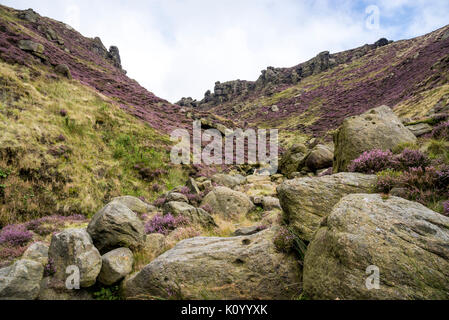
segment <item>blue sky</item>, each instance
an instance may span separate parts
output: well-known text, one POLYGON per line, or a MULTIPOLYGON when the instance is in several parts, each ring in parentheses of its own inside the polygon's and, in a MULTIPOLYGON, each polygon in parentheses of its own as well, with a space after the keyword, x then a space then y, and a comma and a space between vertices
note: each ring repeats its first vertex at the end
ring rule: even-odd
POLYGON ((374 0, 370 1, 330 0, 219 0, 149 0, 145 1, 129 0, 76 0, 0 0, 2 4, 20 9, 32 8, 42 15, 66 22, 88 37, 100 36, 106 46, 117 45, 121 53, 123 66, 128 71, 128 75, 159 96, 174 102, 185 95, 201 99, 206 90, 213 89, 214 82, 238 79, 255 80, 267 66, 284 67, 292 66, 309 59, 324 50, 336 52, 374 42, 381 37, 397 40, 413 37, 427 33, 448 24, 449 0, 374 0), (373 13, 379 12, 379 24, 375 23, 373 13), (365 12, 374 5, 377 11, 365 12))

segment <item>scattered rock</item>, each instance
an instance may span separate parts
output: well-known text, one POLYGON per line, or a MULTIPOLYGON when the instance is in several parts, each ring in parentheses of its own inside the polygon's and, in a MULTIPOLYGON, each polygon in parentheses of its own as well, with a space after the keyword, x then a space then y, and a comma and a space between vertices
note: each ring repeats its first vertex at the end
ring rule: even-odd
POLYGON ((251 227, 246 227, 237 229, 234 233, 234 236, 247 236, 255 234, 263 230, 259 227, 261 226, 249 226, 251 227))
POLYGON ((17 261, 12 265, 8 267, 0 269, 0 300, 32 300, 36 299, 39 293, 41 280, 42 280, 44 268, 40 262, 23 259, 17 261))
POLYGON ((274 112, 279 112, 279 107, 277 105, 273 105, 271 108, 271 111, 274 112))
POLYGON ((102 256, 102 267, 98 279, 102 284, 107 285, 112 285, 118 282, 131 273, 134 259, 133 254, 128 248, 119 248, 109 252, 102 256))
POLYGON ((97 277, 100 272, 102 263, 100 254, 93 244, 90 236, 85 229, 67 229, 52 236, 51 242, 48 255, 53 262, 56 272, 54 277, 65 283, 66 277, 67 279, 66 268, 69 266, 75 265, 79 268, 80 276, 80 286, 85 288, 94 285, 97 277))
POLYGON ((335 149, 334 168, 334 172, 338 172, 345 171, 352 160, 360 156, 363 152, 375 149, 380 149, 385 150, 392 149, 403 143, 416 143, 416 137, 412 134, 410 130, 406 129, 398 118, 388 106, 382 106, 371 110, 359 116, 347 118, 334 136, 335 149))
POLYGON ((87 228, 88 232, 92 238, 95 245, 101 252, 106 252, 119 247, 127 247, 133 250, 142 246, 145 240, 145 236, 144 225, 134 212, 124 205, 116 201, 113 201, 107 205, 94 215, 87 228))
POLYGON ((243 193, 224 187, 215 187, 210 193, 206 195, 201 204, 202 205, 209 205, 212 209, 214 214, 218 214, 227 219, 232 218, 239 215, 244 215, 250 212, 254 207, 254 205, 248 197, 243 193))
POLYGON ((377 180, 376 175, 367 175, 356 173, 340 173, 338 174, 314 178, 302 178, 286 181, 277 188, 278 194, 283 211, 284 217, 302 239, 308 241, 312 240, 314 233, 318 229, 323 218, 327 216, 338 201, 345 196, 352 193, 370 193, 377 180))
POLYGON ((405 127, 410 130, 416 137, 419 137, 428 133, 432 132, 433 128, 429 124, 425 123, 418 123, 420 124, 409 125, 405 127))
POLYGON ((166 252, 147 265, 143 270, 124 281, 123 292, 126 299, 143 299, 153 297, 185 299, 225 299, 229 300, 244 299, 290 299, 300 292, 301 284, 301 275, 299 263, 293 255, 287 255, 277 252, 273 243, 274 230, 268 230, 246 237, 216 238, 199 237, 185 240, 179 243, 172 249, 166 252))
POLYGON ((164 214, 171 214, 174 216, 182 216, 188 218, 191 222, 200 224, 206 227, 216 226, 215 222, 213 218, 209 213, 202 209, 193 207, 187 203, 183 202, 170 201, 164 204, 163 208, 164 214))
POLYGON ((42 242, 35 242, 29 247, 28 248, 23 255, 22 259, 32 260, 41 263, 44 267, 47 265, 48 261, 48 254, 49 246, 42 242))
POLYGON ((305 161, 307 154, 307 148, 303 145, 295 145, 288 150, 288 151, 283 154, 279 162, 279 169, 282 174, 288 177, 291 177, 292 173, 300 171, 305 161))
POLYGON ((192 178, 189 178, 189 179, 186 184, 186 185, 189 189, 191 193, 196 194, 201 194, 201 192, 196 181, 192 178))
POLYGON ((421 204, 394 197, 385 200, 379 195, 354 194, 345 197, 335 206, 324 225, 319 230, 307 250, 304 267, 304 288, 307 296, 312 299, 400 299, 421 300, 426 299, 445 300, 449 299, 449 249, 447 245, 449 238, 449 218, 432 211, 421 204), (369 266, 376 266, 380 273, 379 289, 368 290, 366 286, 367 277, 374 272, 366 272, 369 266))
POLYGON ((31 52, 31 53, 35 54, 42 55, 44 51, 44 47, 42 44, 35 42, 31 40, 20 40, 18 43, 19 48, 25 51, 31 52))
POLYGON ((266 196, 261 199, 262 207, 263 205, 264 210, 269 211, 275 209, 281 209, 281 207, 280 202, 278 198, 266 196))
POLYGON ((130 210, 138 214, 142 214, 156 211, 158 209, 152 205, 146 203, 138 198, 131 196, 122 196, 120 197, 112 198, 111 203, 119 203, 125 206, 130 210))
POLYGON ((166 202, 170 202, 172 201, 179 202, 183 202, 188 203, 189 201, 187 197, 183 194, 175 192, 172 192, 168 194, 166 198, 166 202))
POLYGON ((230 188, 234 188, 235 186, 243 184, 246 180, 244 176, 240 175, 219 174, 215 174, 212 178, 212 182, 216 183, 216 184, 224 186, 230 188))
POLYGON ((55 73, 56 71, 59 75, 60 74, 69 79, 72 79, 72 76, 70 70, 68 66, 64 64, 60 64, 55 67, 55 73))
POLYGON ((328 168, 332 166, 333 162, 333 151, 325 145, 321 145, 319 144, 313 149, 306 159, 305 164, 309 169, 315 172, 318 170, 328 168))
POLYGON ((71 290, 66 288, 64 283, 56 281, 51 277, 44 277, 40 284, 40 292, 39 290, 38 300, 58 301, 75 300, 73 301, 89 300, 93 300, 94 298, 91 292, 84 289, 75 290, 71 290))
POLYGON ((164 235, 157 233, 153 233, 155 234, 151 234, 147 235, 144 247, 145 252, 151 252, 155 256, 157 256, 164 252, 166 247, 166 238, 164 235))

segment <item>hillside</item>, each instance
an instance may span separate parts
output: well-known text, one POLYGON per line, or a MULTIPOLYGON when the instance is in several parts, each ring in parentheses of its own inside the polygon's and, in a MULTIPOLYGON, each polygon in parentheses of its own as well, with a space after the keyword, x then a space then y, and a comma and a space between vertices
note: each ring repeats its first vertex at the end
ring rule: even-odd
POLYGON ((240 126, 246 124, 253 127, 279 128, 283 143, 303 142, 312 137, 322 137, 328 132, 338 127, 346 117, 360 114, 372 108, 382 105, 391 106, 400 117, 419 118, 425 116, 439 104, 445 106, 449 91, 447 70, 449 61, 449 25, 429 34, 412 39, 393 42, 382 38, 374 44, 335 54, 324 52, 306 62, 290 68, 278 68, 268 67, 255 82, 238 80, 215 84, 214 92, 206 92, 204 99, 200 101, 184 98, 178 104, 194 107, 195 110, 207 111, 229 119, 238 117, 240 126))

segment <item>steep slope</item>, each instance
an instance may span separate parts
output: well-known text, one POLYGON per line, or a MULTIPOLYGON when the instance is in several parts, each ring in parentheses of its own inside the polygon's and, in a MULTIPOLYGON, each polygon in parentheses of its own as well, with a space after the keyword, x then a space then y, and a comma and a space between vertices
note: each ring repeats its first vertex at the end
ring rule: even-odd
POLYGON ((192 107, 196 110, 207 111, 228 118, 234 118, 238 114, 241 125, 281 128, 280 134, 286 144, 295 141, 301 142, 312 136, 319 137, 338 127, 345 117, 360 114, 369 109, 384 104, 393 107, 399 116, 419 118, 428 114, 435 106, 437 113, 446 106, 449 92, 448 78, 449 46, 449 25, 429 34, 409 40, 392 42, 382 39, 374 44, 335 54, 324 52, 311 60, 291 68, 267 68, 256 82, 236 80, 224 83, 216 82, 214 92, 207 91, 204 99, 199 101, 183 98, 178 104, 192 107))
POLYGON ((144 197, 149 200, 154 199, 159 192, 172 188, 184 182, 187 178, 182 168, 171 166, 169 162, 170 142, 166 133, 175 128, 185 126, 191 121, 179 112, 179 107, 157 97, 126 76, 121 67, 118 49, 113 47, 108 52, 98 39, 88 39, 64 24, 40 16, 31 10, 17 11, 0 5, 0 226, 52 214, 78 214, 91 215, 112 197, 126 194, 144 197))

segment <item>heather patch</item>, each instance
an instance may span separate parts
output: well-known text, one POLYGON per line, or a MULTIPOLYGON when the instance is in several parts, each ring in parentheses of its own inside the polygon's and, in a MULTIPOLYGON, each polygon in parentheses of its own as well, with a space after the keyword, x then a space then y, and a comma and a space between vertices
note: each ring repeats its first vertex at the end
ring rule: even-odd
POLYGON ((165 215, 157 215, 147 222, 145 226, 145 232, 148 234, 155 233, 159 233, 165 235, 167 235, 178 227, 187 225, 189 221, 187 218, 181 216, 175 217, 169 213, 165 215))
POLYGON ((369 174, 373 174, 381 171, 387 169, 395 169, 398 165, 398 164, 392 152, 388 150, 387 151, 377 150, 373 150, 365 152, 358 158, 352 161, 348 169, 351 172, 356 172, 369 174))

